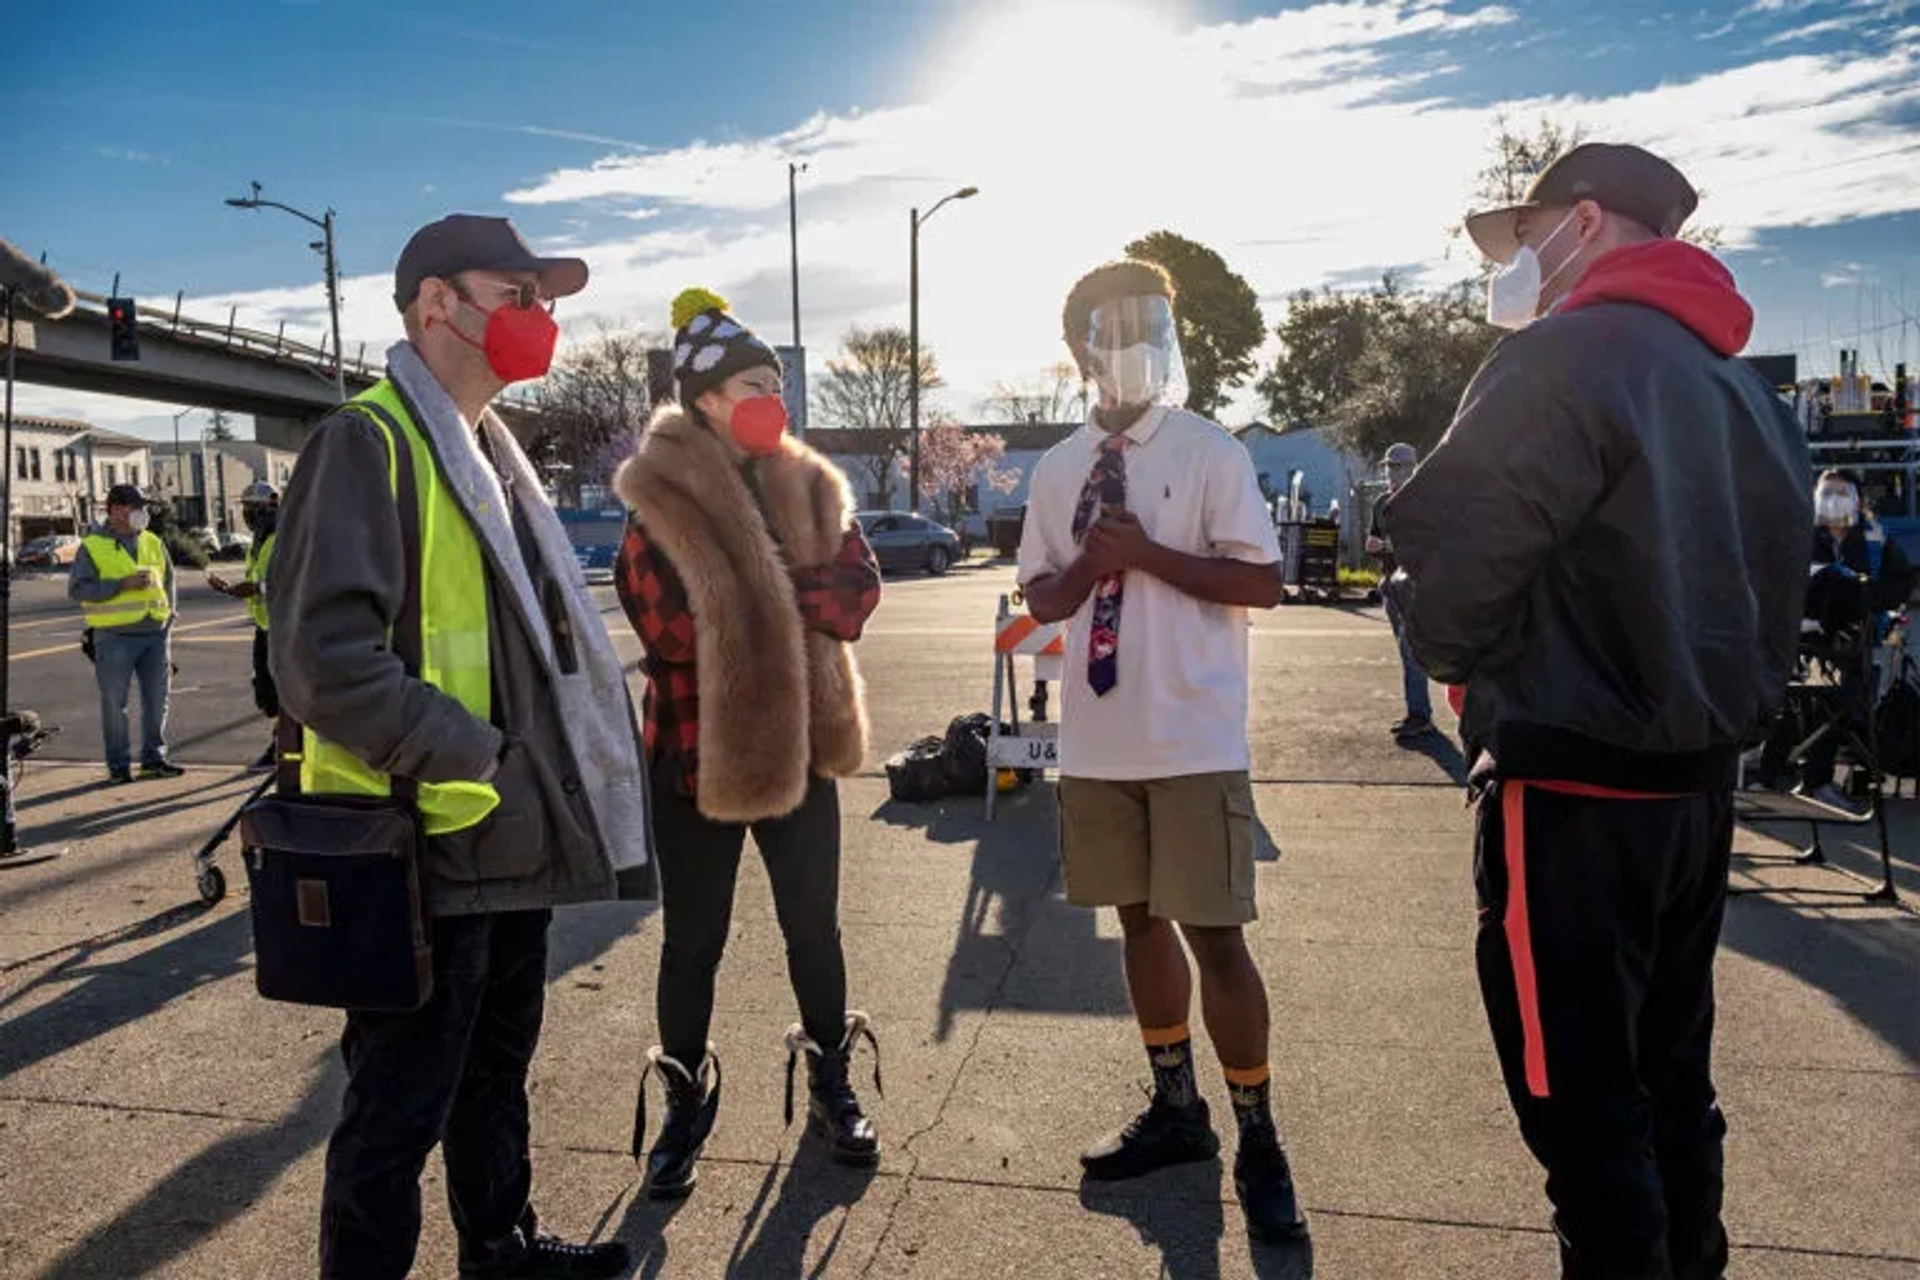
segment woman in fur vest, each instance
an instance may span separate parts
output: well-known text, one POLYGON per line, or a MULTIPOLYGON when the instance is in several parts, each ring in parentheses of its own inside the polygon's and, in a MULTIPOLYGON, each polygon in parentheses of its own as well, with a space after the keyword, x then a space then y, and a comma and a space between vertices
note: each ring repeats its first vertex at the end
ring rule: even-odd
MULTIPOLYGON (((877 1163, 879 1141, 850 1084, 849 1056, 857 1036, 874 1043, 865 1015, 848 1011, 838 909, 841 833, 836 780, 862 766, 867 734, 862 682, 850 649, 879 601, 878 565, 854 518, 846 480, 823 456, 786 434, 780 363, 774 351, 728 313, 725 299, 694 288, 672 305, 679 404, 662 407, 614 483, 633 515, 619 555, 616 588, 647 653, 648 691, 645 732, 663 899, 664 939, 657 989, 660 1045, 649 1051, 646 1075, 658 1068, 666 1084, 667 1117, 647 1160, 649 1195, 674 1199, 692 1190, 698 1156, 714 1124, 720 1096, 720 1069, 708 1039, 716 974, 728 932, 739 859, 751 831, 770 880, 801 1020, 788 1034, 787 1119, 791 1123, 795 1059, 806 1055, 811 1089, 810 1126, 845 1164, 877 1163)), ((645 1143, 645 1074, 633 1134, 636 1159, 645 1143)))

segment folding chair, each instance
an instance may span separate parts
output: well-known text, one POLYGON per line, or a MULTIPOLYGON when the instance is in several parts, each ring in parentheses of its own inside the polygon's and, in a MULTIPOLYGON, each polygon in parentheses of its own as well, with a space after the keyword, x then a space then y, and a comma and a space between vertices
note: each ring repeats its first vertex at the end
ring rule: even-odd
POLYGON ((1907 667, 1903 628, 1894 628, 1888 643, 1874 644, 1871 619, 1849 638, 1834 639, 1825 632, 1802 641, 1796 675, 1788 690, 1789 707, 1803 729, 1810 723, 1815 727, 1790 751, 1789 762, 1798 766, 1829 737, 1838 737, 1838 749, 1861 774, 1870 808, 1857 814, 1820 804, 1798 795, 1740 789, 1735 816, 1747 823, 1807 822, 1813 836, 1811 845, 1796 855, 1743 855, 1750 864, 1824 867, 1869 886, 1870 890, 1755 886, 1731 888, 1730 894, 1790 894, 1859 898, 1871 902, 1894 903, 1900 901, 1893 877, 1884 791, 1886 779, 1879 752, 1877 707, 1907 667), (1878 885, 1828 860, 1821 838, 1822 826, 1877 826, 1883 874, 1878 885), (1842 678, 1848 664, 1858 663, 1856 682, 1842 678))

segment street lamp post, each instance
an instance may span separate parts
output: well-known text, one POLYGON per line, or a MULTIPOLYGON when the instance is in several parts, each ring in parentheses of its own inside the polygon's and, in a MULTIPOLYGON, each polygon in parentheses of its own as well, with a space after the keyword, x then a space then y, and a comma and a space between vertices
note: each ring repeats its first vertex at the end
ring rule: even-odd
POLYGON ((320 218, 282 203, 261 198, 262 184, 253 181, 250 196, 226 199, 227 206, 244 209, 275 208, 293 215, 322 230, 323 240, 310 246, 322 252, 325 261, 326 287, 330 311, 334 352, 334 379, 338 398, 344 403, 347 397, 344 385, 344 354, 341 334, 339 304, 339 283, 334 230, 335 212, 330 206, 320 218))
POLYGON ((919 261, 918 244, 920 227, 951 200, 970 198, 978 194, 978 187, 966 186, 944 197, 922 216, 917 207, 910 210, 910 382, 909 509, 917 514, 920 506, 920 430, 919 411, 920 387, 919 310, 919 261))
POLYGON ((184 488, 184 461, 180 433, 180 420, 195 410, 190 407, 172 415, 175 449, 173 475, 173 499, 174 517, 176 521, 180 520, 182 513, 180 509, 184 488))
POLYGON ((807 170, 807 164, 789 161, 789 203, 790 225, 792 317, 792 343, 797 353, 801 346, 800 297, 797 228, 797 174, 807 170))

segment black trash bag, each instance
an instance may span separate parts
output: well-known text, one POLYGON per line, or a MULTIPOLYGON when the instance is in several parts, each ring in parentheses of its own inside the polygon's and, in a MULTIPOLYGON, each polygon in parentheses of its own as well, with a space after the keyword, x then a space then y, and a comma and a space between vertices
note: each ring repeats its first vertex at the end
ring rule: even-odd
POLYGON ((893 801, 907 803, 926 803, 942 799, 953 793, 944 764, 945 740, 939 737, 925 737, 888 760, 885 767, 893 801))
POLYGON ((954 718, 947 729, 943 759, 947 779, 953 791, 960 794, 983 794, 988 778, 988 738, 992 722, 990 717, 982 712, 954 718))
MULTIPOLYGON (((949 726, 945 742, 944 763, 949 782, 955 794, 978 795, 985 793, 989 774, 988 747, 992 718, 983 712, 956 718, 949 726)), ((1001 770, 1005 776, 1001 790, 1024 786, 1036 776, 1034 770, 1001 770)), ((1016 729, 1003 721, 999 732, 1004 736, 1014 735, 1016 729)))

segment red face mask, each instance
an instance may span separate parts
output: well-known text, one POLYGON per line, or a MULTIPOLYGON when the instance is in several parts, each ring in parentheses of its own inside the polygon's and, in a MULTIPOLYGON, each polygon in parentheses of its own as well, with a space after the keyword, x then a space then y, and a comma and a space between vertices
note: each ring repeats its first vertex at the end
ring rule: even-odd
MULTIPOLYGON (((511 383, 539 378, 547 373, 551 365, 559 334, 558 325, 542 306, 524 308, 511 305, 501 305, 486 313, 488 318, 482 342, 476 343, 453 325, 447 326, 463 341, 484 352, 490 368, 503 382, 511 383)), ((464 305, 475 305, 462 298, 464 305)))
POLYGON ((770 456, 778 451, 788 423, 784 400, 778 395, 760 395, 736 402, 730 424, 730 433, 743 452, 751 456, 770 456))

